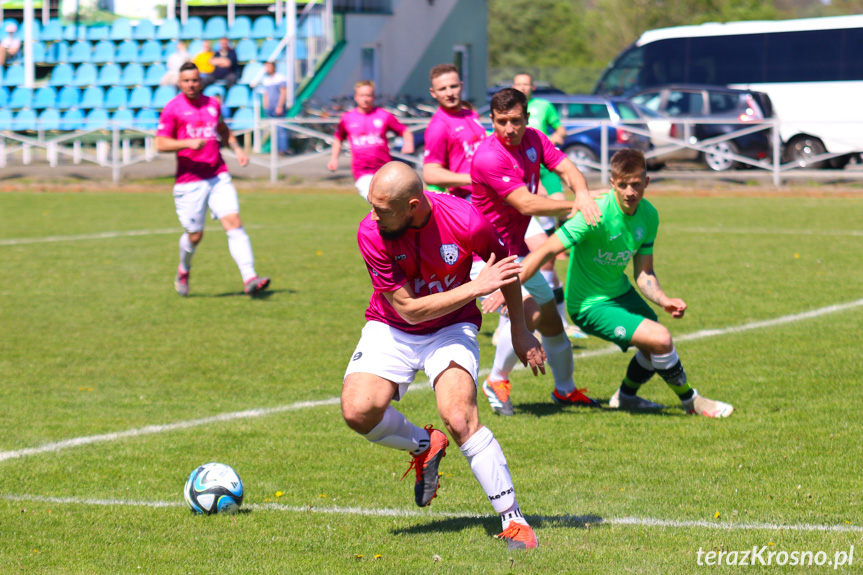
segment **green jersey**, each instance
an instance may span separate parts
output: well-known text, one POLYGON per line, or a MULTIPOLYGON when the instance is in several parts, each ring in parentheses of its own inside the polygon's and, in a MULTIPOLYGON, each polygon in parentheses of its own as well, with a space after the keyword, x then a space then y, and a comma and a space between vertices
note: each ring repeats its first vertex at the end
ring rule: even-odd
POLYGON ((602 214, 601 222, 595 228, 587 225, 582 214, 578 214, 557 231, 556 235, 566 248, 572 248, 567 276, 565 297, 568 311, 573 317, 595 304, 621 296, 632 287, 624 272, 628 263, 636 254, 651 255, 659 223, 657 210, 646 199, 642 199, 633 215, 627 215, 619 208, 613 190, 596 200, 602 214))
POLYGON ((537 129, 547 136, 553 133, 561 125, 558 113, 552 104, 545 99, 532 98, 528 103, 527 111, 529 113, 528 126, 537 129))

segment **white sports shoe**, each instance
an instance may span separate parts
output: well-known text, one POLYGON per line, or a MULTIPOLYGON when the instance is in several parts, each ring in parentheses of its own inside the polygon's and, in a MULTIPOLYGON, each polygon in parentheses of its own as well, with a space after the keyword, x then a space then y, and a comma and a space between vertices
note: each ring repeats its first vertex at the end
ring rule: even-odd
POLYGON ((688 400, 683 401, 683 409, 689 414, 694 414, 714 418, 723 418, 728 417, 733 413, 734 409, 732 405, 722 402, 713 400, 703 397, 698 394, 697 390, 694 390, 694 396, 688 400))
POLYGON ((579 327, 572 324, 567 323, 564 328, 567 335, 571 339, 584 339, 588 338, 588 335, 582 331, 579 327))
POLYGON ((610 408, 628 410, 655 410, 664 408, 664 406, 637 396, 630 396, 620 393, 619 387, 610 399, 608 404, 610 408))

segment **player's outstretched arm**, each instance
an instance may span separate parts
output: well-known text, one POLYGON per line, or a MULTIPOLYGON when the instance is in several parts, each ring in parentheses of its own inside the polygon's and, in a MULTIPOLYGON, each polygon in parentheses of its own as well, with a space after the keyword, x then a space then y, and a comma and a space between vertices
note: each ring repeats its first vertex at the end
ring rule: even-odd
POLYGON ((340 156, 342 149, 342 141, 338 138, 334 138, 332 145, 331 152, 331 157, 326 167, 331 171, 335 171, 338 167, 339 156, 340 156))
POLYGON ((401 135, 404 141, 404 143, 401 152, 406 155, 410 155, 414 154, 415 150, 414 137, 413 133, 407 128, 401 135))
POLYGON ((201 138, 179 140, 165 136, 156 136, 156 147, 158 152, 175 152, 186 149, 201 150, 206 143, 206 140, 201 138))
POLYGON ((456 173, 449 170, 442 165, 437 163, 428 163, 423 165, 423 179, 426 184, 449 188, 470 186, 472 182, 469 173, 456 173))
POLYGON ((570 159, 564 158, 553 170, 575 194, 576 198, 569 217, 574 217, 577 212, 581 212, 586 222, 590 225, 596 225, 601 219, 601 212, 594 200, 588 188, 586 180, 581 172, 570 159))
POLYGON ((686 302, 679 298, 669 298, 663 291, 655 274, 653 266, 653 254, 645 255, 636 254, 633 259, 633 273, 639 289, 645 297, 662 308, 674 318, 682 318, 687 308, 686 302))
POLYGON ((546 354, 536 337, 529 331, 525 322, 521 289, 521 283, 517 281, 501 287, 498 293, 502 294, 509 311, 513 350, 523 366, 529 366, 535 376, 540 372, 545 375, 545 368, 546 354))
POLYGON ((455 311, 479 297, 487 295, 509 284, 516 282, 522 265, 515 261, 516 257, 511 255, 496 262, 493 253, 477 278, 453 289, 424 296, 417 296, 408 284, 392 292, 387 292, 383 294, 400 316, 412 325, 436 319, 455 311))
POLYGON ((513 207, 520 213, 524 215, 537 216, 566 216, 572 211, 573 207, 569 202, 564 202, 535 194, 529 193, 527 186, 521 186, 505 196, 504 201, 513 207))

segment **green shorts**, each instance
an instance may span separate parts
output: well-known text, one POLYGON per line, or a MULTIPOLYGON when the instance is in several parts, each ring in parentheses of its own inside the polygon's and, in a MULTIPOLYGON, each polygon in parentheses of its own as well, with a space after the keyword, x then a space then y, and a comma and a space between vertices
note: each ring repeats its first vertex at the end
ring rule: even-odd
POLYGON ((559 176, 545 168, 542 164, 540 167, 540 179, 542 184, 549 196, 558 193, 563 193, 563 189, 561 180, 559 176))
POLYGON ((632 335, 643 320, 647 319, 657 321, 657 315, 653 310, 637 293, 632 286, 626 293, 616 298, 595 304, 577 314, 573 319, 576 325, 586 333, 616 344, 625 352, 629 348, 632 335))

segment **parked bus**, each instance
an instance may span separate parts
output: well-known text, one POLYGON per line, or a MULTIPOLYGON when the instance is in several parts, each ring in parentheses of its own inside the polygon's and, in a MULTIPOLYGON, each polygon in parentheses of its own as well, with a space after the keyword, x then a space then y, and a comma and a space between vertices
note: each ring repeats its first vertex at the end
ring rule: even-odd
POLYGON ((782 122, 780 135, 785 145, 785 160, 813 167, 843 167, 852 156, 863 151, 863 15, 779 21, 758 21, 704 24, 647 31, 608 66, 594 90, 598 94, 628 96, 636 91, 655 86, 674 83, 714 84, 768 93, 773 103, 775 114, 782 122), (834 154, 829 158, 814 158, 824 154, 834 154))

